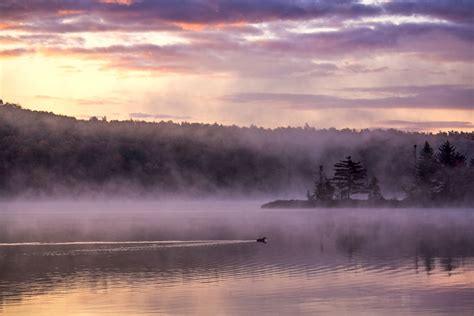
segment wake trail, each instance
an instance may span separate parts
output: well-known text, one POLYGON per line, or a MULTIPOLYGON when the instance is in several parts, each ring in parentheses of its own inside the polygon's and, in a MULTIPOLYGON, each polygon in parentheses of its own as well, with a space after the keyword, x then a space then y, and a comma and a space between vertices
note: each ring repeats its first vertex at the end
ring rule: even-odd
POLYGON ((76 246, 99 245, 178 245, 193 244, 197 245, 228 244, 257 242, 254 240, 186 240, 170 240, 164 241, 159 241, 85 241, 63 242, 24 242, 4 243, 0 243, 0 247, 10 247, 33 246, 76 246))

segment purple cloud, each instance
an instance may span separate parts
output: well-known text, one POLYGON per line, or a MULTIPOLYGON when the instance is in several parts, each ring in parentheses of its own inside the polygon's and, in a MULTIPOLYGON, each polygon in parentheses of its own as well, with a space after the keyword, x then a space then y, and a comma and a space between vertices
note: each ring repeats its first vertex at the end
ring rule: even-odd
POLYGON ((90 14, 100 14, 104 17, 113 17, 117 22, 120 17, 126 23, 132 21, 141 21, 145 24, 154 20, 169 22, 213 24, 219 23, 260 22, 275 20, 293 20, 308 19, 332 16, 338 16, 355 17, 376 15, 382 12, 382 7, 371 5, 364 5, 354 0, 324 1, 318 1, 298 0, 294 1, 278 0, 255 1, 241 0, 195 0, 161 1, 148 0, 132 1, 94 1, 90 0, 80 1, 67 0, 63 1, 29 0, 4 0, 0 5, 0 17, 8 19, 20 20, 40 15, 47 16, 69 11, 76 12, 84 11, 90 14))
POLYGON ((17 48, 13 49, 5 49, 1 50, 0 48, 0 57, 5 58, 11 57, 11 58, 15 57, 19 57, 25 55, 27 55, 35 53, 35 51, 34 49, 22 48, 17 48))
MULTIPOLYGON (((401 95, 385 97, 363 98, 345 98, 327 95, 309 94, 271 93, 241 93, 224 96, 222 100, 235 103, 247 103, 273 105, 283 108, 298 110, 325 109, 331 109, 338 108, 342 109, 353 108, 383 109, 392 108, 406 108, 468 110, 474 109, 474 88, 462 86, 440 86, 412 87, 407 87, 405 91, 410 91, 411 95, 401 95)), ((398 91, 403 92, 404 87, 389 88, 361 89, 360 91, 394 92, 398 91)), ((352 89, 354 92, 358 89, 352 89)))
POLYGON ((474 19, 474 3, 469 0, 399 0, 397 1, 391 1, 383 5, 384 8, 388 13, 406 16, 409 15, 423 15, 458 22, 472 23, 474 19))
MULTIPOLYGON (((404 53, 438 61, 470 62, 474 56, 472 48, 474 28, 466 17, 473 14, 464 11, 468 5, 464 2, 440 1, 401 1, 384 3, 379 5, 366 5, 354 0, 324 1, 295 0, 275 0, 261 1, 233 0, 127 1, 71 0, 57 1, 35 0, 5 0, 0 3, 0 18, 10 23, 7 28, 27 30, 33 33, 16 39, 27 45, 34 45, 46 52, 60 52, 80 57, 107 58, 113 54, 112 60, 107 61, 108 67, 154 71, 185 72, 234 72, 254 76, 272 76, 285 73, 292 75, 326 74, 334 71, 308 64, 308 58, 321 58, 330 59, 382 53, 404 53), (347 26, 333 32, 296 33, 290 29, 269 24, 268 30, 275 35, 267 39, 261 29, 247 23, 277 21, 309 21, 315 19, 356 19, 368 16, 381 16, 385 14, 425 15, 438 17, 443 12, 456 23, 367 23, 357 26, 347 26), (188 40, 188 44, 163 47, 143 43, 99 48, 85 48, 85 39, 53 36, 57 33, 126 31, 139 32, 164 30, 178 32, 181 37, 188 40), (198 31, 189 31, 193 24, 204 25, 225 25, 221 28, 210 30, 206 28, 198 31), (242 64, 239 59, 260 61, 246 68, 236 69, 242 64), (249 41, 247 35, 261 36, 259 40, 249 41), (282 67, 279 61, 284 57, 288 66, 282 67), (290 64, 294 71, 288 71, 290 64), (213 54, 220 58, 211 58, 213 54)), ((373 68, 365 66, 348 68, 346 72, 357 73, 384 71, 386 67, 373 68)), ((4 36, 4 41, 12 40, 4 36)))
POLYGON ((387 120, 379 122, 379 123, 385 126, 401 127, 405 129, 418 130, 423 130, 439 128, 442 129, 448 128, 459 129, 459 128, 466 129, 474 129, 474 125, 472 122, 460 121, 417 121, 395 120, 387 120))
POLYGON ((183 120, 187 120, 193 118, 189 116, 179 116, 164 114, 150 114, 138 112, 134 113, 129 113, 129 117, 139 119, 145 119, 149 118, 158 119, 183 120))
POLYGON ((446 59, 471 60, 474 56, 472 48, 474 27, 470 25, 448 25, 433 23, 416 24, 408 23, 399 25, 389 23, 373 25, 354 28, 348 28, 333 32, 301 34, 288 33, 278 39, 263 40, 257 43, 259 50, 283 54, 291 53, 301 55, 332 57, 337 56, 354 56, 355 54, 366 53, 374 54, 383 51, 389 52, 422 53, 424 58, 431 55, 446 59), (441 40, 444 44, 440 45, 441 40))
POLYGON ((435 0, 410 0, 392 1, 376 5, 363 4, 355 0, 321 1, 299 0, 271 0, 259 1, 237 0, 185 0, 173 1, 161 0, 120 1, 88 0, 78 1, 68 0, 58 1, 36 0, 4 0, 0 5, 0 18, 14 20, 26 20, 35 17, 44 17, 54 15, 60 15, 65 13, 76 14, 83 12, 87 15, 100 14, 103 18, 107 17, 117 21, 122 20, 125 24, 141 21, 145 25, 153 21, 212 24, 221 23, 234 23, 243 22, 252 23, 279 20, 295 20, 338 17, 352 19, 367 16, 376 16, 386 14, 409 15, 419 15, 445 19, 450 21, 471 23, 473 16, 473 3, 469 1, 435 0))

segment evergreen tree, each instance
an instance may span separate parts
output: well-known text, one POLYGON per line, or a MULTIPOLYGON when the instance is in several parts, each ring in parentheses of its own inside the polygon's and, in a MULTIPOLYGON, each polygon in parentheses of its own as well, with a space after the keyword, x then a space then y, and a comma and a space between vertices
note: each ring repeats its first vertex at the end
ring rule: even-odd
POLYGON ((422 162, 425 161, 433 161, 434 159, 434 152, 432 148, 428 142, 426 141, 423 148, 420 153, 420 159, 422 162))
POLYGON ((324 196, 326 201, 328 201, 333 200, 335 189, 333 185, 331 183, 329 179, 326 179, 324 185, 324 192, 325 192, 324 196))
POLYGON ((461 166, 461 167, 466 165, 466 160, 465 156, 461 154, 458 152, 456 152, 454 159, 454 166, 457 167, 461 166))
POLYGON ((346 160, 342 160, 334 165, 335 174, 334 179, 336 186, 339 190, 339 195, 341 199, 350 199, 352 194, 366 192, 363 179, 364 180, 366 176, 366 170, 362 166, 360 162, 356 162, 352 161, 351 156, 347 156, 346 160))
POLYGON ((334 189, 330 182, 326 177, 323 168, 322 164, 319 168, 318 177, 318 179, 315 183, 314 189, 312 197, 313 200, 325 201, 329 201, 333 199, 334 191, 334 189))
POLYGON ((466 160, 465 156, 456 151, 456 147, 447 141, 439 147, 439 151, 437 155, 437 160, 441 166, 441 168, 437 175, 437 180, 439 183, 439 191, 438 198, 443 202, 459 200, 468 194, 468 189, 469 185, 465 182, 468 181, 468 173, 464 170, 466 166, 466 160))
POLYGON ((466 202, 471 204, 469 205, 474 205, 474 193, 473 195, 474 189, 474 158, 471 158, 470 161, 469 167, 466 174, 467 180, 465 183, 466 187, 466 193, 468 193, 464 195, 465 201, 466 202))
POLYGON ((453 145, 448 141, 444 142, 439 148, 439 151, 437 155, 437 160, 438 158, 439 163, 446 167, 452 168, 460 166, 465 165, 466 160, 465 156, 456 151, 456 147, 453 145))
POLYGON ((371 180, 369 184, 368 189, 369 193, 368 198, 370 201, 377 201, 384 200, 384 198, 381 192, 378 179, 374 176, 371 180))
POLYGON ((444 166, 452 166, 454 163, 455 146, 451 145, 449 141, 444 142, 439 148, 439 153, 438 151, 437 157, 438 161, 444 166))
POLYGON ((432 148, 426 141, 420 153, 418 161, 417 160, 416 170, 415 189, 418 196, 416 197, 423 199, 432 198, 433 194, 438 190, 438 183, 436 180, 438 169, 438 164, 432 148))

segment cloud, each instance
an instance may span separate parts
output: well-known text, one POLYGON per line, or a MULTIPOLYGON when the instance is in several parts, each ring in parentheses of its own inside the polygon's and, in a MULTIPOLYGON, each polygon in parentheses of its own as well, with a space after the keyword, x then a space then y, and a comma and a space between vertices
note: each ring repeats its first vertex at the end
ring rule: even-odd
POLYGON ((384 10, 392 14, 407 16, 408 15, 423 15, 447 20, 457 22, 463 22, 472 23, 474 18, 474 7, 472 1, 468 0, 411 0, 400 0, 398 1, 389 1, 383 5, 384 10))
POLYGON ((130 5, 136 2, 139 2, 136 0, 97 0, 101 3, 115 4, 124 5, 130 5))
MULTIPOLYGON (((284 21, 311 22, 337 17, 347 22, 367 16, 384 16, 388 14, 421 14, 425 5, 427 14, 438 14, 448 3, 437 0, 435 5, 419 1, 405 1, 398 6, 382 3, 378 5, 365 5, 358 1, 342 0, 337 1, 277 0, 259 1, 237 0, 228 1, 214 0, 149 1, 111 0, 63 1, 25 0, 15 1, 7 0, 0 3, 0 16, 16 22, 14 28, 25 30, 30 34, 14 37, 25 45, 21 49, 31 48, 48 55, 97 60, 103 61, 105 69, 187 74, 231 73, 249 77, 317 76, 384 72, 390 68, 384 65, 376 67, 360 64, 340 66, 334 64, 336 59, 347 58, 364 58, 386 54, 413 56, 438 62, 470 62, 474 56, 472 35, 474 31, 473 23, 448 23, 444 21, 435 21, 419 23, 383 23, 369 22, 353 25, 343 23, 332 32, 298 32, 286 25, 284 21), (151 31, 167 31, 184 41, 178 45, 155 45, 148 40, 127 40, 125 45, 107 45, 107 40, 97 48, 75 32, 105 33, 105 37, 119 37, 125 32, 135 32, 137 39, 142 33, 151 31), (333 64, 338 69, 331 69, 325 66, 333 64), (324 60, 315 63, 311 60, 324 60)), ((446 8, 456 22, 464 20, 460 9, 446 8)), ((4 36, 4 41, 11 41, 11 37, 4 36)), ((12 53, 10 57, 18 56, 12 53)))
POLYGON ((350 64, 346 64, 342 67, 340 67, 340 70, 345 73, 363 74, 366 73, 376 73, 383 72, 389 69, 390 68, 386 66, 378 67, 372 67, 368 66, 358 63, 348 63, 350 64))
POLYGON ((36 53, 34 49, 24 48, 17 48, 13 49, 10 49, 0 50, 0 58, 12 58, 36 53))
POLYGON ((449 21, 471 23, 473 16, 472 3, 468 1, 436 0, 406 0, 382 2, 378 4, 365 4, 355 0, 321 1, 299 0, 270 0, 260 1, 238 0, 191 0, 169 1, 141 0, 99 0, 73 1, 21 0, 3 0, 0 4, 0 17, 4 20, 28 21, 35 16, 39 20, 56 16, 67 15, 66 11, 74 14, 83 12, 87 16, 94 15, 99 16, 102 20, 120 22, 133 28, 138 24, 153 26, 153 22, 172 23, 204 24, 259 23, 282 20, 339 19, 356 19, 361 17, 386 15, 425 16, 449 21))
POLYGON ((387 71, 390 67, 383 65, 375 67, 370 65, 354 62, 338 65, 334 63, 336 59, 377 56, 382 52, 389 54, 398 54, 403 53, 409 56, 417 56, 425 60, 469 62, 474 58, 472 43, 467 34, 473 31, 472 27, 460 26, 447 26, 427 24, 410 24, 401 26, 393 24, 386 24, 375 27, 362 27, 345 29, 340 31, 304 34, 285 32, 277 39, 262 39, 254 41, 247 41, 241 33, 233 31, 212 31, 192 32, 184 37, 188 42, 177 44, 158 45, 147 43, 132 43, 125 45, 115 45, 96 47, 84 47, 81 37, 68 38, 69 45, 54 45, 60 39, 43 36, 31 36, 24 39, 36 43, 43 44, 39 51, 46 55, 98 60, 104 62, 104 68, 159 73, 201 74, 218 73, 232 73, 250 77, 320 76, 373 73, 387 71), (312 60, 321 58, 334 62, 312 62, 312 60))
POLYGON ((460 121, 416 121, 394 120, 387 120, 379 122, 379 123, 385 126, 389 126, 400 127, 404 129, 419 130, 430 130, 438 128, 441 129, 451 128, 456 129, 474 129, 474 125, 472 122, 460 121))
POLYGON ((45 95, 35 95, 34 98, 36 99, 49 101, 73 103, 77 105, 86 106, 98 106, 119 105, 123 104, 127 101, 119 98, 108 97, 110 98, 102 98, 98 97, 92 98, 73 98, 61 97, 45 95))
POLYGON ((129 117, 139 119, 148 119, 146 118, 161 119, 180 120, 187 120, 193 118, 189 116, 179 116, 163 114, 150 114, 138 112, 136 113, 129 113, 129 117))
MULTIPOLYGON (((473 13, 471 1, 432 0, 365 1, 353 0, 268 0, 262 1, 240 0, 78 0, 4 0, 0 2, 1 57, 12 79, 9 89, 28 71, 22 60, 14 61, 15 57, 33 55, 31 69, 41 69, 46 65, 53 65, 47 79, 42 73, 31 74, 34 80, 25 80, 29 89, 35 88, 33 82, 41 82, 53 92, 58 81, 73 85, 82 80, 77 86, 76 99, 66 101, 79 105, 107 105, 107 93, 98 92, 105 99, 93 99, 89 94, 94 81, 84 79, 93 76, 121 91, 110 96, 148 95, 158 89, 166 103, 203 107, 235 107, 235 112, 222 114, 219 119, 247 121, 254 120, 276 125, 285 120, 280 111, 267 115, 255 105, 271 108, 299 110, 328 109, 324 114, 331 115, 330 109, 346 109, 351 117, 356 109, 368 109, 380 116, 383 112, 369 109, 430 109, 471 110, 473 106, 472 80, 474 33, 473 13), (236 113, 242 108, 233 103, 248 103, 247 114, 236 113), (355 84, 374 88, 344 88, 355 84), (195 95, 212 101, 199 103, 195 95), (400 82, 407 86, 383 86, 400 82), (68 73, 79 70, 80 74, 73 76, 68 73), (427 86, 408 86, 421 83, 427 86), (226 101, 223 106, 215 101, 226 101), (12 69, 25 68, 20 72, 12 69)), ((176 118, 144 113, 130 113, 138 118, 176 118)), ((125 116, 134 110, 126 109, 128 102, 116 101, 125 111, 120 115, 125 116)), ((300 117, 310 114, 319 115, 323 112, 298 112, 300 117)), ((205 115, 213 119, 220 115, 208 110, 205 115)), ((290 120, 297 125, 298 117, 290 120)), ((445 120, 458 118, 455 114, 445 120)))
POLYGON ((348 91, 356 91, 384 93, 391 93, 392 95, 385 97, 374 94, 374 98, 346 98, 328 95, 308 94, 278 93, 239 93, 225 96, 221 98, 224 101, 236 103, 245 103, 262 104, 284 108, 298 110, 327 109, 333 109, 337 108, 346 109, 355 108, 378 109, 397 108, 404 109, 408 108, 465 110, 472 110, 474 107, 474 88, 465 86, 437 85, 438 86, 412 87, 358 88, 349 88, 348 91), (393 95, 396 91, 399 94, 393 95))
POLYGON ((361 4, 357 1, 346 0, 332 1, 319 1, 297 0, 293 1, 277 0, 256 1, 240 0, 196 0, 162 1, 147 0, 135 1, 128 0, 70 1, 22 0, 4 0, 0 5, 0 15, 3 19, 24 20, 33 17, 44 18, 66 11, 84 11, 88 14, 101 15, 102 19, 118 21, 122 19, 122 23, 132 25, 138 23, 146 25, 153 21, 161 21, 171 23, 211 24, 224 24, 240 22, 255 23, 278 20, 291 20, 310 19, 335 16, 350 17, 368 16, 380 14, 383 9, 378 6, 361 4))
POLYGON ((13 36, 12 36, 6 35, 8 36, 0 36, 0 43, 3 44, 12 44, 16 43, 21 42, 19 39, 13 36))
POLYGON ((148 44, 142 45, 115 45, 103 47, 94 47, 90 48, 74 47, 70 48, 64 47, 54 47, 41 49, 40 52, 46 56, 55 57, 68 57, 77 59, 92 60, 104 62, 103 69, 113 69, 131 71, 139 71, 161 73, 177 73, 184 74, 207 73, 213 69, 208 69, 203 66, 202 60, 192 54, 192 49, 186 45, 169 45, 163 46, 148 44))
POLYGON ((306 56, 315 56, 330 58, 337 58, 342 56, 375 55, 381 52, 396 53, 418 53, 423 59, 432 56, 447 59, 471 60, 474 56, 472 48, 474 27, 470 25, 448 25, 436 23, 407 23, 403 24, 385 23, 384 24, 370 25, 343 29, 332 32, 318 32, 298 34, 289 32, 275 39, 264 39, 255 43, 259 49, 272 53, 291 54, 306 56), (439 45, 442 40, 444 45, 439 45))

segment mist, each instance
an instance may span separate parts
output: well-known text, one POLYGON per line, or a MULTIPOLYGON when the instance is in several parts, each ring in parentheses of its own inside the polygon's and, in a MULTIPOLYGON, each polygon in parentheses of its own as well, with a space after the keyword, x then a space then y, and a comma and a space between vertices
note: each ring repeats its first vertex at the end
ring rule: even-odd
POLYGON ((342 312, 341 306, 350 306, 360 312, 370 308, 408 312, 419 309, 420 301, 434 312, 450 312, 454 301, 460 311, 470 310, 472 302, 472 280, 463 274, 472 272, 474 252, 474 212, 470 209, 353 209, 261 210, 259 201, 148 201, 126 200, 110 202, 100 201, 63 201, 0 202, 0 299, 7 311, 16 311, 15 305, 26 313, 32 311, 47 314, 50 308, 61 309, 62 300, 78 295, 88 301, 87 308, 82 302, 68 304, 68 310, 81 311, 91 308, 102 308, 103 301, 112 304, 123 313, 152 310, 166 313, 229 312, 235 308, 249 311, 271 309, 278 305, 285 314, 316 297, 326 303, 306 306, 303 310, 309 313, 331 311, 342 312), (400 298, 408 294, 412 297, 410 304, 385 306, 379 297, 400 298), (453 282, 440 295, 436 282, 453 282), (255 238, 268 237, 268 244, 257 243, 255 238), (362 295, 364 304, 355 304, 353 299, 362 295), (263 291, 268 298, 263 301, 256 298, 263 291), (205 307, 195 303, 203 300, 209 303, 205 307), (214 298, 223 296, 225 304, 214 298))
POLYGON ((310 243, 321 244, 327 250, 344 244, 345 238, 361 241, 360 249, 369 248, 380 254, 391 253, 412 255, 420 244, 429 243, 439 252, 462 250, 468 255, 473 255, 474 237, 474 213, 471 208, 449 210, 443 209, 358 209, 274 210, 260 209, 258 201, 169 201, 163 202, 149 201, 123 200, 119 202, 77 201, 47 202, 6 202, 0 203, 2 211, 0 215, 0 243, 23 242, 156 241, 248 240, 252 241, 261 236, 266 236, 276 243, 292 243, 299 240, 298 244, 310 243))
POLYGON ((9 103, 0 106, 0 181, 0 196, 5 199, 51 198, 107 198, 114 197, 158 199, 181 198, 198 199, 212 197, 228 198, 303 197, 312 186, 318 166, 323 164, 331 177, 331 167, 346 156, 351 156, 367 168, 369 177, 375 176, 379 179, 384 195, 389 198, 401 198, 413 174, 413 145, 428 141, 435 149, 448 139, 468 160, 474 156, 473 133, 457 132, 430 134, 405 132, 394 130, 355 130, 317 129, 312 127, 264 129, 253 126, 249 127, 228 126, 191 123, 120 121, 111 121, 95 119, 85 121, 49 113, 26 110, 9 103))

